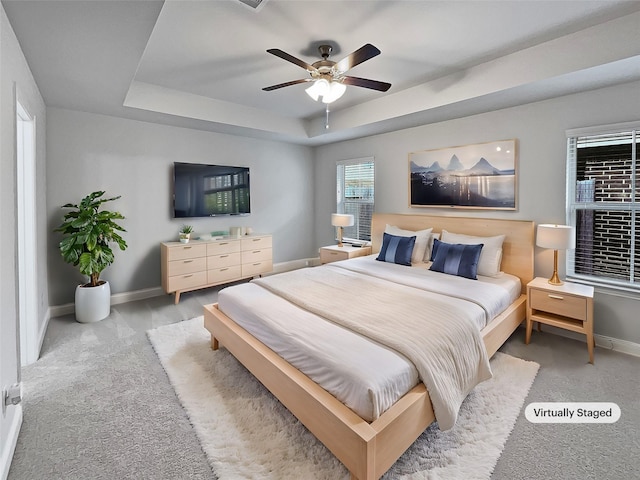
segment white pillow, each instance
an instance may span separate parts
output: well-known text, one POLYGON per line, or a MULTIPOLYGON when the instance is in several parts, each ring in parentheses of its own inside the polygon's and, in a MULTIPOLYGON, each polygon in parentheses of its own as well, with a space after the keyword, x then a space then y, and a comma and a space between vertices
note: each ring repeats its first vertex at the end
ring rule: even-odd
POLYGON ((484 244, 479 259, 477 273, 484 276, 495 276, 499 274, 502 255, 502 245, 506 235, 501 235, 490 237, 484 237, 472 236, 461 234, 452 233, 442 229, 441 239, 443 242, 455 244, 484 244))
POLYGON ((434 242, 435 238, 436 239, 440 240, 440 234, 438 233, 432 233, 428 244, 427 251, 425 252, 425 256, 424 261, 427 262, 431 262, 432 260, 432 254, 434 242))
POLYGON ((413 231, 405 230, 387 224, 385 228, 385 233, 397 236, 408 237, 416 236, 416 239, 411 259, 411 263, 417 263, 425 261, 425 256, 429 248, 429 258, 430 254, 429 244, 432 228, 419 231, 413 231))

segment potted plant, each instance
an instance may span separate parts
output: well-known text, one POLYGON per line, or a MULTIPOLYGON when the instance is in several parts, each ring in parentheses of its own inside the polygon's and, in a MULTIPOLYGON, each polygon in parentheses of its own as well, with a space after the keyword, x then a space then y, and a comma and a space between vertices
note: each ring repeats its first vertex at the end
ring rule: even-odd
POLYGON ((181 243, 188 243, 190 239, 190 236, 193 231, 193 227, 189 225, 183 225, 179 231, 179 239, 181 243))
POLYGON ((64 237, 59 246, 62 257, 68 263, 78 267, 80 272, 90 278, 88 283, 77 286, 75 294, 75 307, 76 319, 83 323, 95 322, 106 318, 110 312, 110 284, 106 281, 100 280, 100 273, 114 261, 114 254, 109 244, 116 243, 121 250, 125 250, 127 246, 126 241, 117 233, 127 231, 114 221, 126 218, 120 213, 101 209, 102 204, 119 199, 121 197, 103 198, 105 191, 96 191, 83 198, 79 204, 67 203, 60 208, 71 210, 64 215, 62 224, 54 231, 62 233, 64 237))

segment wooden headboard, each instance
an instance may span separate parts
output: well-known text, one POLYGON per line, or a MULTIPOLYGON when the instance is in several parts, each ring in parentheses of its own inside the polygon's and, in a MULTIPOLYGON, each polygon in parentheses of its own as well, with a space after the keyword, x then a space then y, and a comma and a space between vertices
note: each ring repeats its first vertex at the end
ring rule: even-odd
POLYGON ((439 233, 444 229, 451 232, 469 235, 484 236, 507 235, 503 244, 503 253, 501 267, 503 271, 519 277, 522 283, 522 290, 525 294, 527 283, 534 278, 534 222, 530 221, 481 218, 471 217, 453 217, 430 215, 393 214, 382 214, 374 213, 372 221, 372 249, 374 253, 380 250, 384 231, 387 224, 396 226, 403 229, 416 231, 433 227, 433 233, 439 233))

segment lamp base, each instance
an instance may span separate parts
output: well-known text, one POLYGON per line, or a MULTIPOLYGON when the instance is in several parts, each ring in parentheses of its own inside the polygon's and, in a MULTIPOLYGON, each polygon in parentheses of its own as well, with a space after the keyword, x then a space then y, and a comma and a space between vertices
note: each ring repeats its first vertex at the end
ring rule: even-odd
POLYGON ((558 250, 554 250, 554 269, 552 277, 548 280, 548 283, 557 286, 562 285, 565 283, 559 278, 558 274, 558 270, 557 266, 558 260, 558 250))
POLYGON ((564 283, 559 277, 557 274, 557 272, 554 272, 553 276, 548 280, 548 283, 556 286, 563 285, 564 283))

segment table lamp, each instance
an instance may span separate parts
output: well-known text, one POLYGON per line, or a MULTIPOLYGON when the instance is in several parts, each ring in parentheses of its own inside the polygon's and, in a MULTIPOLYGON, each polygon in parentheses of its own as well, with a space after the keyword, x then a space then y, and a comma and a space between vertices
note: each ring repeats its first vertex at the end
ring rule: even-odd
POLYGON ((545 224, 540 224, 537 228, 537 238, 536 243, 539 247, 554 249, 554 268, 552 277, 547 282, 552 285, 562 285, 564 282, 559 279, 557 266, 558 262, 558 250, 565 250, 575 248, 575 234, 574 227, 565 225, 545 224))
POLYGON ((338 246, 343 247, 342 239, 343 235, 343 227, 351 226, 354 225, 354 216, 350 214, 343 214, 333 213, 331 216, 331 224, 336 227, 338 227, 338 246))

